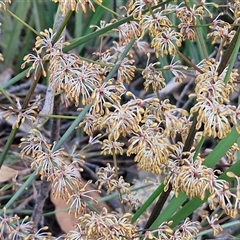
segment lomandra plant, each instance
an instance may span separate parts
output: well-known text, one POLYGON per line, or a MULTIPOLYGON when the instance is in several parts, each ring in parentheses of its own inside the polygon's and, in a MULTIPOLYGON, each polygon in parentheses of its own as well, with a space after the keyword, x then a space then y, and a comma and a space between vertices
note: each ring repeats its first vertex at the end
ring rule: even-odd
POLYGON ((5 57, 6 50, 3 45, 3 54, 0 59, 11 65, 15 63, 15 76, 4 81, 1 87, 2 96, 1 115, 13 126, 0 155, 0 165, 18 155, 17 163, 31 169, 3 187, 1 192, 11 189, 12 195, 1 203, 0 239, 173 239, 205 239, 210 236, 219 237, 239 237, 238 227, 240 202, 239 151, 238 141, 240 130, 239 122, 240 112, 237 99, 239 75, 236 63, 240 42, 239 30, 240 4, 239 0, 217 3, 203 1, 173 1, 139 0, 123 1, 119 7, 118 1, 90 0, 50 0, 28 3, 34 10, 49 10, 50 22, 39 21, 42 13, 28 22, 13 12, 24 5, 24 1, 10 1, 0 2, 1 9, 6 19, 15 19, 23 26, 24 32, 19 31, 19 38, 24 38, 32 48, 26 48, 22 62, 16 60, 12 51, 5 57), (69 231, 60 234, 50 230, 44 221, 45 216, 44 205, 50 194, 56 199, 61 199, 68 204, 67 212, 74 215, 76 222, 69 231), (150 177, 143 179, 147 188, 147 196, 141 195, 144 182, 138 188, 136 182, 127 182, 120 168, 120 162, 132 160, 137 164, 139 173, 148 172, 150 177), (106 164, 100 164, 96 172, 89 168, 89 152, 94 146, 102 148, 97 155, 111 156, 106 164), (106 194, 105 198, 118 198, 117 205, 112 211, 104 207, 96 209, 93 204, 97 202, 93 194, 106 194), (17 210, 18 205, 28 205, 22 197, 29 188, 34 190, 33 207, 28 214, 17 210), (10 90, 24 83, 30 77, 30 85, 25 95, 16 92, 12 94, 10 90), (74 138, 83 139, 87 136, 89 140, 84 146, 70 140, 74 138), (45 94, 36 94, 38 86, 44 86, 45 94), (75 116, 68 116, 70 110, 75 116), (51 118, 51 128, 47 122, 51 118), (205 147, 211 141, 211 147, 205 147))

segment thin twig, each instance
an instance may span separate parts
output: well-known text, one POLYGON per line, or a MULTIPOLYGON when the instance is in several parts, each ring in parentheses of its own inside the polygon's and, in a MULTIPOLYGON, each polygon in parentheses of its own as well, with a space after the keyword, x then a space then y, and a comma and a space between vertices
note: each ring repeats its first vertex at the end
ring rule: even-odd
MULTIPOLYGON (((37 229, 40 221, 42 217, 43 210, 44 204, 48 196, 51 189, 51 182, 50 182, 46 180, 48 179, 44 178, 41 183, 40 187, 34 208, 32 216, 32 220, 34 223, 35 228, 37 229)), ((60 125, 60 118, 53 118, 52 121, 51 137, 50 142, 53 143, 59 139, 60 125)), ((60 111, 60 95, 56 95, 58 96, 55 96, 54 101, 53 114, 57 115, 60 111)))
POLYGON ((179 98, 176 104, 176 107, 180 107, 181 101, 182 103, 183 98, 187 93, 187 91, 194 82, 195 80, 193 77, 185 86, 182 92, 181 93, 179 98))
MULTIPOLYGON (((152 225, 159 215, 165 203, 168 198, 170 193, 172 190, 172 186, 170 183, 166 192, 162 192, 162 193, 159 198, 153 209, 153 210, 144 228, 145 229, 147 229, 152 225)), ((197 114, 194 114, 193 119, 192 125, 191 127, 187 138, 182 152, 189 151, 192 145, 194 137, 196 133, 197 114)))
MULTIPOLYGON (((38 229, 38 226, 42 218, 43 214, 43 208, 46 200, 49 195, 49 193, 51 189, 51 182, 47 181, 46 177, 42 180, 34 208, 32 216, 32 220, 34 224, 35 229, 38 229)), ((50 141, 52 145, 55 141, 58 141, 60 133, 60 118, 52 118, 51 136, 50 141)), ((54 98, 53 108, 52 113, 53 111, 53 115, 59 115, 60 113, 60 104, 61 102, 60 95, 56 95, 54 98)), ((60 25, 63 20, 63 16, 59 13, 57 23, 55 28, 59 28, 60 25)), ((54 95, 53 90, 48 88, 48 92, 49 90, 54 97, 54 95)), ((51 106, 48 107, 52 108, 51 106)))
MULTIPOLYGON (((114 166, 116 177, 117 182, 119 178, 118 170, 118 167, 117 162, 116 155, 114 152, 113 157, 114 166)), ((125 209, 122 196, 121 190, 118 188, 117 189, 121 205, 122 214, 123 213, 127 212, 125 210, 125 209)))

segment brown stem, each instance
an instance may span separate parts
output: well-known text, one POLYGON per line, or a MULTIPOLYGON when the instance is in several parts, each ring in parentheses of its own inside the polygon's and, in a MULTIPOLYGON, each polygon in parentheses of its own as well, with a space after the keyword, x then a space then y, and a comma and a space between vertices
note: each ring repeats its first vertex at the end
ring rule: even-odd
MULTIPOLYGON (((41 183, 40 187, 34 208, 32 216, 32 220, 34 224, 35 229, 38 229, 38 226, 42 217, 43 209, 46 200, 49 195, 49 193, 51 189, 51 182, 47 181, 46 177, 45 176, 41 183)), ((60 118, 53 118, 52 121, 51 134, 50 141, 52 145, 54 142, 59 140, 60 130, 60 118)), ((63 17, 60 12, 58 16, 57 15, 56 29, 58 29, 58 34, 60 35, 56 37, 58 37, 62 34, 63 38, 65 36, 65 32, 63 30, 65 26, 65 21, 62 25, 63 19, 63 17)), ((60 105, 61 101, 60 96, 59 94, 54 97, 53 110, 53 115, 59 115, 60 113, 60 105)), ((68 13, 69 17, 71 16, 71 13, 68 13)), ((57 38, 55 37, 54 41, 56 42, 57 38)))
MULTIPOLYGON (((42 218, 43 208, 46 200, 49 195, 49 193, 51 189, 51 182, 50 182, 46 180, 48 179, 44 178, 41 183, 38 193, 37 197, 32 216, 32 221, 34 222, 34 226, 36 230, 42 218)), ((52 121, 51 136, 50 141, 52 144, 59 139, 60 127, 60 118, 53 118, 52 121)), ((59 115, 60 109, 60 95, 56 95, 58 96, 55 96, 54 101, 53 114, 55 115, 59 115)))
MULTIPOLYGON (((9 136, 7 143, 6 143, 4 148, 0 156, 0 169, 5 159, 9 149, 13 141, 14 140, 21 123, 21 120, 19 123, 19 127, 17 128, 12 129, 11 134, 9 136)), ((23 108, 23 111, 27 108, 32 95, 42 74, 41 70, 39 70, 36 75, 36 80, 33 80, 27 95, 24 100, 22 110, 23 108)))
POLYGON ((239 27, 233 38, 227 49, 223 55, 222 59, 219 65, 217 71, 219 76, 221 74, 227 65, 229 61, 230 57, 231 57, 235 47, 237 41, 240 33, 240 29, 239 27))
MULTIPOLYGON (((123 214, 126 213, 126 212, 123 201, 121 190, 118 188, 117 187, 117 191, 118 193, 121 206, 121 209, 123 214)), ((117 163, 116 154, 115 152, 113 155, 114 169, 115 167, 116 180, 119 181, 118 167, 117 163)))
MULTIPOLYGON (((145 229, 147 229, 152 225, 159 215, 165 203, 168 198, 170 193, 172 190, 172 186, 170 183, 168 189, 166 192, 162 192, 162 193, 159 198, 153 209, 153 210, 144 228, 145 229)), ((189 133, 184 146, 183 151, 189 151, 191 148, 196 131, 197 115, 198 114, 194 114, 193 119, 192 125, 190 129, 189 133)), ((144 231, 145 233, 145 230, 144 231)))
MULTIPOLYGON (((159 215, 170 193, 172 189, 172 187, 170 183, 167 192, 162 192, 162 193, 153 209, 153 210, 144 228, 145 229, 148 229, 153 223, 159 215)), ((231 56, 233 52, 238 37, 240 33, 240 29, 239 27, 228 48, 222 58, 222 59, 221 63, 220 63, 217 71, 219 75, 223 72, 224 68, 226 67, 231 56)), ((198 113, 195 113, 193 117, 193 122, 189 132, 188 136, 184 145, 184 147, 183 151, 189 151, 191 148, 193 141, 195 135, 197 130, 196 131, 197 117, 198 113)), ((196 70, 201 73, 204 72, 196 66, 191 63, 182 53, 178 51, 179 56, 183 58, 191 66, 196 70)))
POLYGON ((41 222, 42 218, 43 209, 46 198, 47 199, 51 186, 51 184, 45 179, 43 179, 40 186, 36 200, 31 220, 34 222, 34 226, 35 230, 37 230, 40 222, 41 222))
POLYGON ((203 73, 203 71, 194 64, 186 57, 178 50, 177 51, 178 55, 194 69, 200 73, 203 73))
POLYGON ((25 98, 23 103, 23 107, 21 107, 25 110, 27 108, 32 95, 33 95, 35 89, 39 80, 42 75, 42 70, 40 70, 42 69, 38 70, 36 74, 36 78, 32 80, 32 83, 28 92, 28 93, 25 98))
POLYGON ((144 228, 146 230, 150 227, 155 220, 156 220, 160 213, 169 195, 172 190, 172 186, 170 184, 167 191, 162 193, 154 207, 150 216, 144 228))

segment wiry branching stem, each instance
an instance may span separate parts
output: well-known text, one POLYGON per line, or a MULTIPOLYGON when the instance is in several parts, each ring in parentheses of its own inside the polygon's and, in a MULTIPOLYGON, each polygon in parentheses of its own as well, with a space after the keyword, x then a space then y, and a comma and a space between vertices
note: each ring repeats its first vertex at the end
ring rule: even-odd
MULTIPOLYGON (((170 183, 168 189, 166 192, 162 192, 162 193, 154 207, 152 212, 144 228, 144 229, 148 229, 158 217, 165 203, 168 198, 170 193, 172 190, 172 186, 170 183)), ((191 148, 196 131, 197 115, 198 114, 195 114, 193 118, 192 126, 191 127, 187 138, 183 149, 183 153, 185 151, 189 151, 191 148)))
MULTIPOLYGON (((116 176, 116 180, 117 180, 119 179, 118 168, 116 156, 116 153, 114 153, 113 156, 114 167, 116 176)), ((126 212, 125 209, 122 196, 121 190, 117 188, 118 193, 121 205, 121 209, 124 214, 126 212)))
MULTIPOLYGON (((39 70, 36 75, 36 79, 32 81, 32 83, 30 87, 30 89, 24 101, 22 109, 25 110, 27 108, 32 95, 33 94, 39 80, 42 74, 42 72, 43 71, 39 70)), ((20 127, 12 129, 11 133, 6 144, 5 143, 4 149, 0 156, 0 169, 4 161, 10 147, 12 143, 19 128, 20 127)), ((19 126, 21 123, 20 121, 19 126)))
MULTIPOLYGON (((171 183, 170 185, 169 183, 168 191, 162 193, 153 209, 152 213, 149 218, 144 229, 148 229, 153 223, 156 219, 160 213, 164 205, 164 204, 168 197, 172 189, 171 183)), ((219 64, 218 71, 218 75, 220 75, 223 71, 227 65, 231 56, 232 56, 233 51, 240 32, 240 29, 238 29, 227 50, 222 59, 221 63, 219 64)), ((199 114, 195 113, 193 117, 193 122, 184 146, 183 151, 189 151, 192 145, 194 137, 196 133, 197 115, 199 114)), ((199 72, 203 72, 201 70, 197 69, 199 72)), ((182 56, 182 54, 179 55, 182 56)))
MULTIPOLYGON (((42 217, 43 210, 44 204, 48 196, 51 189, 51 182, 47 181, 46 177, 44 177, 41 183, 40 187, 32 215, 32 220, 34 223, 35 229, 37 229, 39 224, 42 217)), ((53 118, 52 121, 51 133, 51 137, 50 140, 51 144, 59 140, 60 130, 60 118, 53 118)), ((59 115, 60 113, 60 104, 61 102, 60 95, 56 95, 54 98, 53 109, 53 115, 59 115)), ((60 25, 63 20, 63 18, 61 14, 58 15, 58 20, 55 28, 59 28, 60 25)), ((63 32, 62 35, 64 34, 63 32)))
MULTIPOLYGON (((33 212, 32 216, 32 220, 34 223, 35 228, 37 229, 40 221, 41 221, 43 209, 45 201, 47 198, 51 189, 51 182, 47 181, 46 176, 42 181, 40 187, 36 201, 33 212)), ((51 140, 50 138, 51 144, 59 139, 60 125, 60 120, 61 119, 57 118, 52 119, 51 140)), ((60 111, 60 95, 56 95, 58 96, 55 96, 54 101, 53 114, 57 115, 60 111)))

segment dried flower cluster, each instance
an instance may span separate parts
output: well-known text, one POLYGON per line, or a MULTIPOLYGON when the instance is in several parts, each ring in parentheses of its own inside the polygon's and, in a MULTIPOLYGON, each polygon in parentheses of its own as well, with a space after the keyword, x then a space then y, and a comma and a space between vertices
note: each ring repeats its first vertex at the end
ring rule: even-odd
POLYGON ((196 81, 195 94, 190 95, 196 97, 197 102, 194 107, 191 108, 191 113, 198 113, 198 123, 196 127, 198 129, 200 129, 202 124, 204 124, 204 128, 203 135, 208 136, 217 137, 221 139, 229 133, 231 129, 231 122, 236 125, 239 132, 239 127, 237 121, 239 120, 238 111, 235 106, 229 105, 231 95, 234 91, 236 87, 236 79, 238 76, 237 69, 234 69, 231 73, 226 84, 225 83, 226 68, 219 77, 217 71, 219 63, 214 61, 214 59, 210 59, 202 62, 199 66, 203 73, 197 74, 196 81))
POLYGON ((84 215, 79 218, 79 224, 77 224, 76 229, 69 232, 66 239, 68 240, 72 239, 77 240, 84 239, 82 240, 93 239, 102 239, 106 240, 111 238, 115 240, 131 239, 135 240, 142 239, 146 240, 148 239, 165 240, 172 239, 170 240, 179 239, 193 239, 198 232, 199 226, 199 222, 192 222, 187 219, 182 223, 178 229, 174 230, 171 229, 170 226, 172 222, 163 222, 156 230, 152 230, 147 231, 142 238, 137 227, 130 223, 130 219, 131 215, 127 213, 121 216, 115 213, 109 213, 104 208, 100 214, 93 213, 84 215))
POLYGON ((3 239, 7 239, 3 237, 8 235, 8 239, 14 240, 17 239, 47 239, 51 238, 51 234, 50 232, 46 232, 47 229, 48 231, 48 227, 44 227, 40 229, 36 232, 34 230, 34 223, 30 221, 28 221, 28 217, 25 217, 22 221, 17 215, 11 216, 7 216, 4 212, 4 216, 0 216, 0 238, 3 239))
MULTIPOLYGON (((62 0, 53 0, 53 2, 58 2, 60 7, 62 11, 63 16, 64 16, 70 11, 74 11, 78 12, 81 9, 85 14, 88 6, 92 11, 96 11, 95 10, 94 6, 91 0, 72 0, 68 1, 62 0)), ((97 0, 98 3, 102 3, 102 0, 97 0)))
POLYGON ((119 240, 127 238, 131 239, 135 239, 134 235, 137 229, 135 226, 130 223, 131 214, 125 214, 121 216, 115 213, 108 213, 106 209, 103 209, 101 213, 99 214, 92 212, 90 214, 86 214, 78 218, 79 222, 76 229, 69 232, 66 239, 68 240, 93 239, 106 239, 104 240, 110 239, 119 240))
POLYGON ((199 227, 199 222, 192 222, 187 218, 179 227, 179 228, 174 231, 171 227, 172 222, 165 222, 161 224, 158 228, 158 229, 151 231, 147 231, 143 239, 145 240, 150 239, 154 239, 158 240, 161 239, 165 240, 170 239, 170 240, 179 239, 192 239, 197 235, 199 227), (156 233, 158 237, 155 236, 156 233))
MULTIPOLYGON (((197 147, 201 145, 200 138, 209 137, 221 140, 229 134, 233 125, 240 134, 240 109, 231 103, 231 96, 236 89, 239 75, 236 69, 230 69, 229 64, 221 69, 223 47, 228 46, 232 41, 236 33, 232 25, 220 19, 220 15, 214 18, 209 9, 217 7, 215 3, 207 3, 203 0, 191 5, 188 1, 168 4, 154 0, 131 0, 126 8, 122 8, 125 15, 132 18, 112 30, 117 37, 110 47, 93 53, 94 61, 84 59, 78 55, 64 50, 70 43, 61 38, 55 40, 56 34, 52 29, 41 31, 36 40, 33 52, 25 56, 22 68, 31 63, 27 77, 33 72, 35 82, 42 76, 47 78, 50 87, 56 95, 60 95, 62 103, 67 107, 81 107, 80 111, 89 107, 84 119, 79 125, 90 139, 90 144, 101 143, 101 155, 109 155, 113 157, 114 167, 109 164, 99 169, 96 184, 99 190, 86 190, 91 181, 83 184, 81 173, 84 162, 78 152, 68 153, 63 148, 57 149, 55 142, 50 144, 40 131, 34 128, 39 107, 39 98, 32 102, 25 110, 17 99, 16 108, 10 106, 3 114, 7 120, 14 115, 17 119, 12 128, 17 128, 27 120, 33 127, 26 137, 22 138, 19 146, 21 158, 27 156, 32 159, 31 167, 41 178, 51 182, 54 197, 63 199, 70 204, 68 212, 74 214, 77 220, 76 228, 66 234, 65 239, 81 240, 96 239, 195 239, 201 226, 199 222, 187 218, 176 227, 171 227, 172 221, 161 223, 157 229, 142 229, 140 225, 131 222, 132 210, 138 209, 140 201, 131 191, 130 185, 118 173, 117 156, 126 154, 127 158, 134 154, 134 161, 138 163, 139 169, 164 176, 164 191, 171 189, 176 198, 181 191, 191 199, 197 197, 207 202, 210 209, 214 211, 220 209, 228 216, 235 218, 239 212, 240 204, 240 178, 233 173, 227 174, 237 182, 237 187, 232 190, 230 182, 219 177, 222 171, 205 166, 205 157, 197 147), (196 103, 187 109, 179 107, 168 99, 160 99, 159 91, 168 85, 163 71, 168 71, 178 83, 186 79, 186 68, 176 56, 183 56, 178 50, 188 41, 194 42, 199 38, 198 23, 206 17, 212 20, 206 37, 211 39, 213 44, 218 43, 221 48, 218 52, 216 58, 207 58, 196 64, 192 63, 195 87, 192 94, 187 93, 185 97, 196 100, 196 103), (96 202, 88 193, 97 191, 106 190, 107 194, 117 191, 123 211, 109 212, 104 208, 101 212, 87 211, 87 201, 96 202), (153 91, 158 97, 145 99, 136 94, 128 87, 136 75, 137 70, 141 75, 145 91, 153 91), (151 62, 151 51, 156 58, 170 58, 170 64, 161 67, 160 61, 151 62), (137 69, 137 54, 141 54, 148 60, 143 69, 137 69), (192 126, 195 130, 191 140, 191 146, 187 146, 192 126), (132 48, 126 52, 133 39, 135 42, 132 48), (111 71, 117 66, 116 74, 110 75, 111 71), (177 21, 171 21, 173 13, 177 21), (150 38, 150 46, 144 41, 150 38), (192 120, 196 117, 196 123, 192 120)), ((45 227, 34 233, 31 221, 20 221, 18 216, 9 217, 6 214, 0 218, 0 237, 7 235, 9 239, 47 239, 50 235, 42 232, 45 227)), ((63 16, 67 15, 69 11, 82 11, 86 13, 88 8, 95 12, 93 1, 87 0, 52 0, 58 2, 63 16)), ((208 222, 216 236, 222 230, 218 215, 206 215, 202 220, 208 222)), ((235 163, 234 153, 240 149, 235 143, 226 154, 228 164, 235 163)), ((239 22, 239 1, 235 0, 233 6, 233 12, 235 23, 239 22)), ((100 26, 93 26, 99 31, 113 24, 101 21, 100 26)), ((0 3, 1 9, 6 5, 0 3)), ((185 57, 186 63, 191 62, 185 57)), ((113 19, 114 24, 119 20, 113 19)), ((98 5, 103 2, 97 0, 98 5)))
MULTIPOLYGON (((195 160, 193 159, 194 153, 184 152, 180 159, 175 156, 175 160, 171 161, 169 165, 170 173, 165 180, 165 190, 167 190, 170 182, 177 197, 180 190, 185 193, 191 198, 198 196, 200 199, 204 200, 206 197, 207 189, 210 194, 208 198, 210 208, 215 209, 221 207, 227 215, 235 218, 238 212, 240 202, 239 201, 238 192, 231 191, 231 189, 228 181, 220 179, 218 179, 217 175, 218 171, 211 168, 206 167, 203 163, 203 159, 198 156, 195 160)), ((239 181, 238 177, 233 174, 231 174, 232 177, 236 177, 237 181, 239 181)))
POLYGON ((14 123, 12 126, 12 128, 18 128, 22 123, 26 122, 31 125, 35 124, 37 112, 39 111, 40 104, 39 99, 40 101, 40 96, 37 96, 35 100, 31 103, 27 109, 24 109, 21 103, 20 104, 20 99, 17 98, 16 100, 16 104, 12 105, 14 106, 9 106, 6 110, 2 112, 3 116, 6 120, 13 118, 14 123))
POLYGON ((71 212, 74 208, 75 210, 76 217, 81 213, 86 211, 86 199, 96 201, 87 195, 91 190, 86 191, 86 186, 92 182, 89 181, 83 186, 79 170, 82 171, 79 167, 84 163, 80 155, 74 154, 75 155, 66 153, 63 149, 55 150, 54 151, 55 145, 48 144, 46 140, 38 130, 34 129, 29 135, 28 138, 23 138, 20 145, 22 158, 26 155, 31 156, 33 160, 31 166, 35 170, 37 174, 40 174, 42 179, 45 178, 52 183, 52 193, 55 198, 62 198, 67 201, 71 203, 71 212), (67 160, 68 158, 73 160, 69 163, 67 160))

